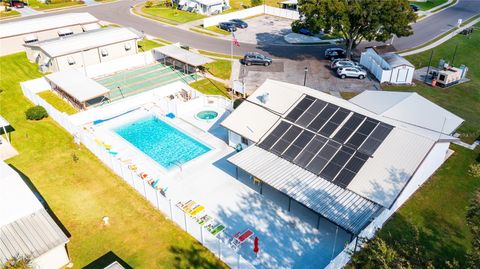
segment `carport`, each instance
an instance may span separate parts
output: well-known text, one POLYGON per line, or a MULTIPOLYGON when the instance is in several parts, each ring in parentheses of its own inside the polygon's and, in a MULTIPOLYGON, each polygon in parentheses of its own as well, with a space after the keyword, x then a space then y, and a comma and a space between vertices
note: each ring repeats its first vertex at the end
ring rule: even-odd
POLYGON ((104 101, 108 97, 104 96, 109 93, 110 90, 93 80, 87 77, 81 72, 74 70, 68 70, 51 74, 46 76, 51 85, 53 90, 57 91, 62 97, 67 99, 76 107, 80 109, 86 109, 90 105, 104 101))
POLYGON ((213 62, 212 59, 197 53, 194 53, 186 49, 181 48, 178 44, 173 44, 153 49, 156 56, 161 56, 156 59, 163 59, 164 65, 170 65, 176 68, 182 69, 184 73, 189 74, 198 72, 206 64, 213 62))

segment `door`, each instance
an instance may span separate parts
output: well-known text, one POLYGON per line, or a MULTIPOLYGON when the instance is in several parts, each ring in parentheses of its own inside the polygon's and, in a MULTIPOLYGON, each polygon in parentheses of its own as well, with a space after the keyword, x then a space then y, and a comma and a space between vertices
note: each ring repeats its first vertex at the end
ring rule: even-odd
POLYGON ((408 68, 404 67, 403 67, 399 69, 398 68, 396 83, 406 83, 408 74, 408 68))

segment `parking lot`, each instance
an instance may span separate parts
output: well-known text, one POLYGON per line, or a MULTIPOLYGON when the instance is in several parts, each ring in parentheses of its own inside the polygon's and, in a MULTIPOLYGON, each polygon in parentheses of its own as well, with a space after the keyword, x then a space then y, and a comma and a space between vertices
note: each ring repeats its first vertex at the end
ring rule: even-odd
POLYGON ((273 16, 264 15, 244 20, 248 23, 249 27, 245 29, 238 29, 235 34, 239 42, 257 44, 287 44, 283 38, 285 34, 291 33, 291 26, 292 20, 273 16))
POLYGON ((303 85, 305 80, 306 86, 319 90, 327 92, 361 92, 365 90, 379 90, 380 86, 377 80, 376 81, 370 73, 366 78, 362 80, 355 78, 340 79, 334 71, 329 68, 330 61, 326 60, 308 59, 300 61, 286 60, 273 60, 273 64, 267 67, 263 66, 241 66, 240 75, 240 79, 244 82, 248 92, 251 93, 258 87, 268 78, 295 84, 303 85), (308 70, 305 77, 305 68, 309 69, 308 70))

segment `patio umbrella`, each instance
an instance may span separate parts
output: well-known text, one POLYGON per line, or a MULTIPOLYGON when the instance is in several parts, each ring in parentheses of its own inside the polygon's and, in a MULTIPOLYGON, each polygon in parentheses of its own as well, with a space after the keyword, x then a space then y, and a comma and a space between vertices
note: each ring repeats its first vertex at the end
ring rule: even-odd
POLYGON ((256 237, 254 239, 254 248, 253 250, 256 255, 258 255, 259 248, 258 245, 259 239, 260 238, 256 237))

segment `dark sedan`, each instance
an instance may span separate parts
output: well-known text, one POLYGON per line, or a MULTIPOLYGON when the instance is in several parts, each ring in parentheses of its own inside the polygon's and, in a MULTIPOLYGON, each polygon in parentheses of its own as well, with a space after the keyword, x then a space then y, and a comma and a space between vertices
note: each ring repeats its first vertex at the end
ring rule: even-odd
POLYGON ((229 32, 235 32, 237 29, 234 23, 230 22, 220 22, 218 26, 219 28, 229 32))
POLYGON ((229 21, 231 22, 238 28, 244 29, 248 27, 248 25, 245 21, 238 19, 233 19, 229 21))

